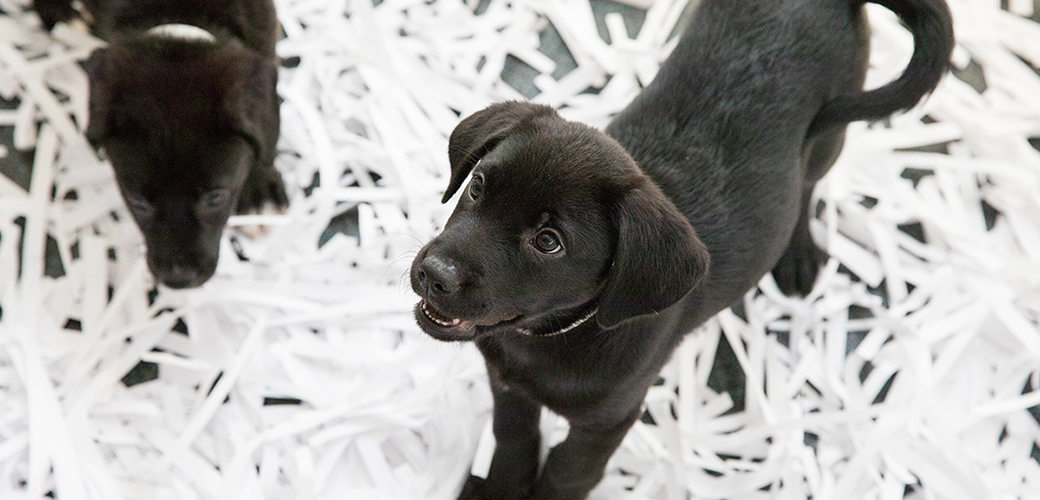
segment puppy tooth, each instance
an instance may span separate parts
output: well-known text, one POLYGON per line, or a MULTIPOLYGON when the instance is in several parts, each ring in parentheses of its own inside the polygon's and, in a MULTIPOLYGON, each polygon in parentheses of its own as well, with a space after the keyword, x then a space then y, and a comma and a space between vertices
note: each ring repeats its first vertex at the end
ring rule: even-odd
POLYGON ((449 320, 443 319, 438 313, 433 311, 427 306, 426 300, 422 301, 420 306, 425 315, 436 324, 446 327, 451 327, 458 326, 462 321, 458 318, 454 318, 449 320))

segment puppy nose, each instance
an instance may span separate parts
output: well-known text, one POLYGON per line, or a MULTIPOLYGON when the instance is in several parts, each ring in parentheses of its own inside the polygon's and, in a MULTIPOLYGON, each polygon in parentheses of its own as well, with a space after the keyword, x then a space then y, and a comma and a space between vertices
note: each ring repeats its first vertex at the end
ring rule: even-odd
POLYGON ((432 294, 452 294, 458 291, 461 282, 457 268, 452 264, 437 256, 428 256, 423 261, 418 270, 417 275, 420 286, 432 294))
POLYGON ((194 288, 200 286, 204 281, 196 270, 188 267, 184 267, 175 265, 157 274, 157 278, 167 287, 175 289, 194 288))

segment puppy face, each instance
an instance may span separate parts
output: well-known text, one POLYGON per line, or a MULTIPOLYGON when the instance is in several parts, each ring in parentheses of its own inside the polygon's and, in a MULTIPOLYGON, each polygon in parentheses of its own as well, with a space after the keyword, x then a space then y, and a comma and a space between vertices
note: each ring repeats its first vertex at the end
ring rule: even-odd
POLYGON ((555 153, 553 146, 562 146, 558 138, 536 131, 514 135, 504 140, 478 164, 442 234, 420 251, 412 270, 412 286, 424 299, 416 317, 425 331, 441 339, 466 339, 502 328, 529 328, 533 331, 554 324, 554 314, 582 307, 599 293, 611 263, 615 243, 610 214, 600 200, 604 195, 556 163, 569 161, 573 166, 591 159, 555 153))
POLYGON ((105 144, 123 197, 145 240, 148 266, 155 278, 170 288, 197 287, 210 278, 216 269, 220 239, 223 228, 234 207, 253 160, 252 150, 243 139, 230 135, 198 138, 176 147, 153 147, 153 138, 128 136, 111 138, 105 144))
POLYGON ((88 138, 105 149, 111 161, 121 193, 145 240, 148 266, 158 281, 171 288, 197 287, 210 278, 216 269, 221 231, 234 208, 245 183, 260 156, 263 145, 258 123, 266 118, 255 113, 273 106, 256 105, 259 79, 274 86, 263 64, 240 47, 219 48, 202 45, 185 47, 157 46, 153 41, 114 45, 94 53, 87 65, 91 86, 91 112, 88 138))
POLYGON ((411 268, 412 287, 422 298, 415 311, 420 328, 441 340, 468 340, 502 331, 523 329, 535 335, 557 330, 595 309, 599 325, 610 328, 628 318, 666 308, 687 293, 706 271, 707 254, 689 224, 614 140, 586 126, 561 119, 551 108, 515 102, 495 105, 468 118, 452 133, 450 148, 452 176, 445 198, 452 197, 472 170, 472 175, 444 231, 420 251, 411 268))

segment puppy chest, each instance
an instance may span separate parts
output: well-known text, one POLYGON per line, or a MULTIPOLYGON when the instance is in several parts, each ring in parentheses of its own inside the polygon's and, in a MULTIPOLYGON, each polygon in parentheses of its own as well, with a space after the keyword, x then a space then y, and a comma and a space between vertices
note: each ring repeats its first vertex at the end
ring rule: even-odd
POLYGON ((478 344, 487 362, 489 376, 513 390, 521 392, 564 415, 570 407, 586 406, 605 399, 618 387, 625 385, 627 375, 632 373, 617 364, 604 363, 602 358, 568 349, 557 350, 545 349, 524 349, 511 346, 478 344))

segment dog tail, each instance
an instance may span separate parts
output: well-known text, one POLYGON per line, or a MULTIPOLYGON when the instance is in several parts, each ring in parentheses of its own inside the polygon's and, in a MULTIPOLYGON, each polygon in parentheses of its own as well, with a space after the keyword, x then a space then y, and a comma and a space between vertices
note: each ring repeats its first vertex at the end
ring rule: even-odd
POLYGON ((875 3, 893 11, 905 24, 913 36, 914 50, 908 66, 899 78, 879 88, 853 96, 840 97, 825 104, 817 114, 810 128, 810 134, 829 127, 859 120, 878 120, 898 111, 911 108, 936 87, 948 68, 954 42, 951 14, 944 0, 851 0, 856 9, 868 2, 875 3))

